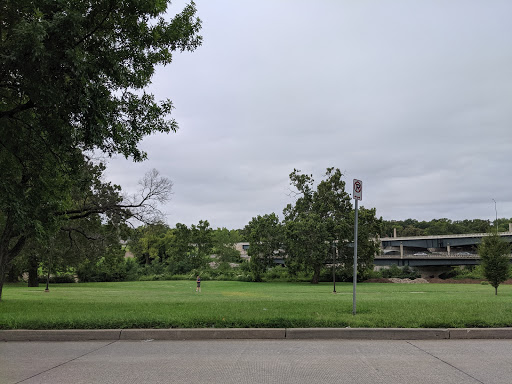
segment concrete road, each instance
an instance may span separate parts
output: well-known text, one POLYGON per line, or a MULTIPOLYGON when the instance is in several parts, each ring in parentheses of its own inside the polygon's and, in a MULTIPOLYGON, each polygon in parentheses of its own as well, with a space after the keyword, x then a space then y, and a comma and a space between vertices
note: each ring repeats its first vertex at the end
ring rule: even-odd
POLYGON ((482 383, 489 384, 512 384, 512 340, 437 340, 433 341, 307 340, 219 340, 197 341, 145 341, 40 342, 0 342, 0 384, 70 383, 74 384, 87 383, 137 384, 148 383, 220 383, 224 384, 263 383, 304 383, 419 384, 424 383, 463 384, 482 383))

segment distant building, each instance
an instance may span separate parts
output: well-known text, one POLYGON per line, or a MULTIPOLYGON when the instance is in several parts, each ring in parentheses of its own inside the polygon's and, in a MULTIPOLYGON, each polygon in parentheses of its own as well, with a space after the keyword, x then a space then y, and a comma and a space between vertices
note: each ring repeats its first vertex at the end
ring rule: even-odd
POLYGON ((241 259, 245 261, 249 261, 250 260, 250 256, 248 254, 249 242, 242 242, 240 243, 235 243, 235 249, 239 251, 241 259))

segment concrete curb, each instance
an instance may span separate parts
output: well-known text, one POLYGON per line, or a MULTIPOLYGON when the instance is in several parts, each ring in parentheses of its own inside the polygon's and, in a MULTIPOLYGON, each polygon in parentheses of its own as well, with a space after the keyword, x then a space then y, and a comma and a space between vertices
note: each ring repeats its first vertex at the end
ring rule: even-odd
POLYGON ((122 330, 119 340, 145 340, 149 339, 158 340, 194 340, 217 339, 284 339, 287 331, 283 328, 259 328, 253 329, 245 328, 228 328, 222 329, 206 328, 204 329, 130 329, 122 330))
POLYGON ((512 328, 465 328, 461 329, 450 329, 450 338, 453 339, 512 339, 512 328))
POLYGON ((0 330, 0 341, 93 341, 136 340, 197 340, 220 339, 327 339, 350 340, 450 340, 476 339, 512 339, 512 328, 471 328, 449 329, 411 328, 274 328, 217 328, 183 329, 127 329, 97 330, 0 330))
POLYGON ((114 329, 112 330, 0 330, 0 341, 82 341, 105 340, 120 340, 121 329, 114 329))
POLYGON ((289 339, 348 339, 371 340, 429 340, 450 339, 450 334, 448 329, 423 329, 383 328, 295 328, 291 329, 287 329, 286 338, 289 339))

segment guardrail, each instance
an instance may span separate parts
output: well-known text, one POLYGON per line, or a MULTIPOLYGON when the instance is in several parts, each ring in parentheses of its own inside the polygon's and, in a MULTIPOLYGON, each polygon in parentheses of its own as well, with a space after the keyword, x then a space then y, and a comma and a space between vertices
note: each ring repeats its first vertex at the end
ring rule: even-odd
MULTIPOLYGON (((395 259, 399 258, 408 259, 480 259, 479 255, 475 254, 467 255, 454 254, 442 253, 433 253, 425 255, 420 255, 408 254, 404 253, 403 258, 400 254, 392 255, 378 255, 374 258, 383 259, 395 259)), ((512 259, 512 253, 508 257, 512 259)))
MULTIPOLYGON (((490 233, 472 233, 470 234, 463 234, 441 235, 436 235, 414 236, 390 237, 384 237, 378 239, 381 241, 405 240, 428 239, 435 239, 458 238, 462 238, 483 237, 490 236, 490 233)), ((512 232, 499 232, 498 235, 501 236, 512 236, 512 232)))

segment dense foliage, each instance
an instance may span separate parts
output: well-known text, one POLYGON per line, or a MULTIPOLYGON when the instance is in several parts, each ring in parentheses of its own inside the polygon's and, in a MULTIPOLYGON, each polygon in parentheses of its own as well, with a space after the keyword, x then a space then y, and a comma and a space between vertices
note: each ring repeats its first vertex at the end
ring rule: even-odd
POLYGON ((274 258, 282 256, 283 238, 283 227, 275 213, 254 217, 245 228, 246 238, 251 243, 247 253, 251 258, 250 262, 253 281, 262 281, 262 277, 266 270, 274 265, 274 258))
POLYGON ((201 44, 200 27, 194 3, 187 5, 182 12, 166 22, 167 1, 157 0, 112 1, 94 0, 61 1, 49 0, 18 0, 2 2, 0 16, 0 170, 2 174, 0 181, 0 299, 5 273, 9 266, 29 242, 38 242, 42 248, 48 247, 57 233, 67 227, 70 220, 79 220, 113 211, 122 212, 140 204, 120 201, 118 188, 102 183, 100 190, 89 184, 99 179, 92 175, 83 186, 80 176, 91 161, 83 154, 92 151, 108 155, 121 154, 139 161, 147 155, 137 147, 142 137, 155 132, 169 132, 177 130, 177 123, 169 117, 173 104, 168 100, 158 102, 143 89, 150 83, 156 65, 169 64, 174 51, 193 50, 201 44), (75 196, 85 197, 90 193, 99 197, 94 204, 81 205, 75 196))
MULTIPOLYGON (((264 270, 273 264, 273 259, 279 258, 285 255, 285 264, 290 275, 295 276, 299 273, 311 273, 311 283, 318 283, 321 278, 322 269, 328 263, 333 263, 333 253, 336 254, 336 265, 342 275, 352 276, 353 272, 354 211, 349 194, 345 190, 345 184, 341 170, 328 167, 322 181, 316 185, 312 176, 295 169, 290 175, 290 182, 295 202, 287 205, 283 212, 284 218, 282 223, 274 213, 253 218, 244 231, 250 244, 251 267, 255 280, 260 280, 264 270)), ((375 217, 375 209, 360 208, 359 215, 361 234, 358 238, 358 273, 362 275, 373 268, 373 259, 378 250, 379 246, 376 240, 380 232, 381 220, 375 217)))
POLYGON ((139 265, 146 269, 147 273, 140 271, 140 273, 149 275, 153 274, 178 275, 188 274, 192 271, 196 271, 206 268, 209 263, 217 263, 240 262, 240 252, 233 248, 239 237, 237 231, 230 231, 225 228, 220 228, 213 230, 207 220, 201 220, 198 224, 189 226, 179 223, 173 229, 162 223, 152 224, 141 226, 132 231, 128 245, 139 265))

